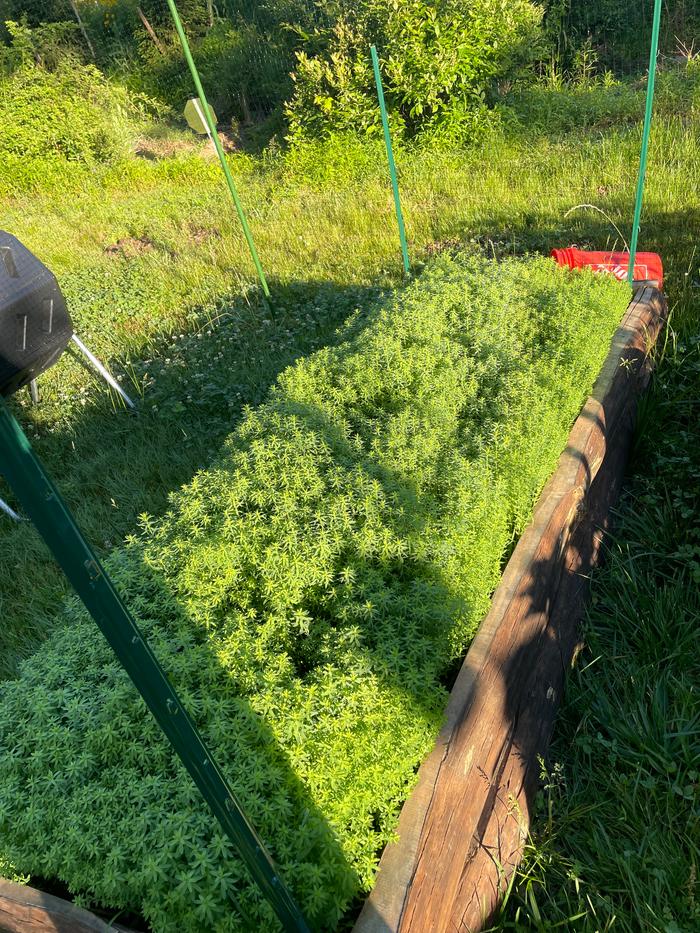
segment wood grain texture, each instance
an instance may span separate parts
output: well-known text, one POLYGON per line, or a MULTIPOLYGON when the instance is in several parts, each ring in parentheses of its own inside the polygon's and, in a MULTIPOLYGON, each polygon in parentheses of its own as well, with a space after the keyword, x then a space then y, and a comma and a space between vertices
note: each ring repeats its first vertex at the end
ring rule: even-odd
POLYGON ((29 886, 17 884, 0 878, 0 930, 4 933, 116 933, 130 933, 127 929, 117 924, 109 925, 88 911, 82 909, 63 899, 37 890, 29 886))
POLYGON ((614 337, 610 351, 593 390, 574 425, 556 471, 541 494, 532 521, 519 541, 452 690, 444 725, 433 751, 420 768, 418 785, 403 808, 398 828, 399 840, 384 851, 376 884, 355 926, 355 933, 476 933, 492 915, 521 856, 539 776, 539 757, 545 754, 578 635, 578 626, 586 602, 588 577, 598 558, 601 541, 622 481, 639 397, 650 376, 649 352, 663 325, 667 311, 664 296, 653 287, 638 291, 614 337))

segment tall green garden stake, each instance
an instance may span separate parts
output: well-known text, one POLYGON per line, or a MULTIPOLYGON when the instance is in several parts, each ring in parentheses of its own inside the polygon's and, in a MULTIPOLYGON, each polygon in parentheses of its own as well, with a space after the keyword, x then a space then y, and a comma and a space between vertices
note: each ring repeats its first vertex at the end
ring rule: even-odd
POLYGON ((637 187, 628 272, 628 280, 631 285, 634 278, 634 267, 638 243, 645 183, 649 142, 652 119, 660 27, 662 0, 655 0, 654 14, 647 89, 645 114, 640 161, 640 166, 637 187))
POLYGON ((225 156, 215 124, 211 116, 210 108, 195 64, 188 43, 174 0, 167 0, 168 4, 183 50, 185 58, 189 67, 208 127, 238 215, 265 297, 270 299, 270 294, 266 279, 259 259, 251 232, 244 214, 238 193, 225 156))
POLYGON ((308 926, 284 884, 264 846, 251 825, 153 653, 59 494, 38 460, 21 427, 0 398, 0 470, 102 632, 249 870, 251 875, 274 909, 285 930, 308 933, 308 926))
POLYGON ((405 273, 409 274, 410 268, 405 229, 400 200, 396 169, 394 159, 389 126, 378 59, 376 47, 372 44, 371 53, 378 98, 381 112, 384 136, 390 173, 398 225, 404 268, 405 273))

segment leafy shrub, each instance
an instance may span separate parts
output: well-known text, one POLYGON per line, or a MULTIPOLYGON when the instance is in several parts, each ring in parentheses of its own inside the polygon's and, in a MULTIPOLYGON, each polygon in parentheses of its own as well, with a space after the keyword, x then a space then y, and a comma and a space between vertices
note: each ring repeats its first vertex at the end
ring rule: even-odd
POLYGON ((121 89, 110 84, 95 67, 72 64, 54 72, 31 66, 23 67, 5 82, 0 103, 0 119, 4 128, 1 141, 2 153, 27 158, 39 157, 52 153, 72 161, 108 161, 116 155, 122 154, 128 138, 129 116, 129 99, 121 89))
POLYGON ((332 130, 379 131, 379 115, 369 54, 369 43, 377 44, 383 63, 383 77, 388 106, 395 114, 395 119, 412 131, 445 123, 473 128, 473 113, 483 107, 484 99, 497 80, 514 76, 534 54, 540 9, 527 0, 473 0, 468 5, 456 0, 445 0, 438 4, 417 0, 364 0, 344 12, 329 32, 324 48, 315 55, 300 50, 295 77, 296 89, 288 108, 291 138, 320 137, 332 130))
MULTIPOLYGON (((281 121, 283 104, 291 91, 295 49, 304 44, 305 25, 317 20, 314 2, 288 3, 277 0, 227 0, 222 4, 214 4, 212 23, 204 0, 190 0, 177 6, 207 95, 221 120, 233 119, 249 124, 262 122, 273 116, 270 124, 281 121)), ((165 0, 150 0, 141 4, 158 38, 158 48, 140 22, 134 0, 117 0, 105 15, 99 5, 92 10, 92 33, 98 35, 102 59, 110 64, 130 87, 157 99, 180 112, 188 98, 194 95, 192 81, 165 0)))
MULTIPOLYGON (((371 887, 379 851, 393 834, 398 811, 440 724, 447 672, 468 643, 487 608, 505 551, 528 519, 535 496, 551 471, 628 299, 628 288, 610 279, 570 273, 543 259, 490 264, 481 258, 440 258, 416 283, 350 319, 337 343, 286 369, 266 402, 248 414, 211 467, 173 496, 169 513, 160 520, 144 518, 142 530, 111 558, 109 570, 314 925, 331 930, 355 894, 371 887)), ((156 931, 274 929, 274 920, 109 649, 75 598, 67 603, 52 638, 0 692, 0 847, 15 870, 59 878, 85 902, 140 909, 156 931)))
POLYGON ((122 88, 108 81, 96 67, 68 60, 53 72, 32 64, 25 64, 0 83, 0 124, 4 127, 0 139, 0 188, 12 191, 44 186, 47 177, 54 182, 72 166, 87 166, 113 161, 126 154, 138 120, 142 120, 154 104, 144 98, 134 98, 122 88))
POLYGON ((33 28, 29 26, 25 14, 19 22, 7 19, 4 23, 4 31, 7 36, 6 44, 0 44, 0 70, 5 74, 10 74, 20 66, 28 64, 39 64, 51 70, 58 68, 63 60, 67 57, 73 60, 80 57, 80 42, 77 24, 63 21, 47 23, 33 28))
POLYGON ((666 68, 658 74, 655 106, 657 112, 669 116, 680 113, 687 120, 696 119, 700 113, 700 58, 694 58, 673 68, 666 68))
MULTIPOLYGON (((240 21, 235 24, 219 22, 196 43, 194 53, 205 90, 220 118, 233 116, 247 122, 254 118, 268 115, 285 98, 291 87, 289 75, 292 58, 266 37, 255 24, 240 21)), ((179 45, 168 46, 166 55, 160 54, 150 42, 142 44, 141 53, 144 64, 129 80, 150 96, 159 98, 179 111, 194 93, 191 76, 179 45)))

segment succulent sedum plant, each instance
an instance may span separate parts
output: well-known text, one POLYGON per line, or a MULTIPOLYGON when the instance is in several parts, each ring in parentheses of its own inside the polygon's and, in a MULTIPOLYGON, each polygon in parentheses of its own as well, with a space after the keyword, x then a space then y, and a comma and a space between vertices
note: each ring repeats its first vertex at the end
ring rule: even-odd
MULTIPOLYGON (((247 414, 210 467, 173 495, 166 516, 143 519, 141 529, 109 560, 110 571, 308 917, 318 929, 333 930, 354 898, 370 889, 382 847, 392 838, 400 807, 439 728, 451 675, 486 611, 504 559, 566 442, 567 432, 598 372, 630 295, 628 288, 612 280, 562 270, 546 259, 509 260, 496 264, 470 255, 438 259, 410 286, 353 315, 337 343, 286 369, 264 403, 247 414)), ((82 903, 139 911, 157 932, 275 930, 274 917, 79 601, 71 598, 57 613, 54 634, 16 679, 0 687, 0 855, 19 872, 60 879, 82 903)))

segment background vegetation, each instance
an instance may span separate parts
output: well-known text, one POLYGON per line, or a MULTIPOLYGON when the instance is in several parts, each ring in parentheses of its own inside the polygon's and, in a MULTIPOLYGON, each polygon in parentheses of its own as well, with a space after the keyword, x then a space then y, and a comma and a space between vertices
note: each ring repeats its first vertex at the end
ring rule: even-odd
MULTIPOLYGON (((163 50, 148 35, 134 3, 78 4, 82 30, 70 5, 8 3, 8 27, 1 59, 4 125, 11 125, 0 160, 3 226, 19 236, 58 274, 81 335, 109 361, 141 403, 135 419, 116 407, 103 388, 69 358, 41 380, 42 404, 34 409, 20 396, 15 409, 94 542, 107 555, 137 528, 139 513, 163 514, 170 493, 210 464, 248 405, 258 405, 281 370, 319 346, 335 346, 337 325, 401 279, 398 247, 383 152, 362 73, 347 99, 332 86, 329 126, 318 124, 319 105, 307 96, 300 110, 297 53, 303 52, 312 69, 331 67, 345 13, 342 5, 283 3, 217 6, 211 16, 206 2, 179 3, 225 133, 229 155, 274 293, 274 314, 259 301, 252 268, 209 148, 184 132, 177 112, 192 92, 163 3, 140 4, 163 50)), ((542 819, 498 927, 503 928, 692 932, 697 925, 698 820, 697 655, 691 639, 697 623, 698 480, 693 431, 698 419, 698 230, 700 226, 700 77, 692 40, 698 35, 696 6, 677 0, 664 5, 663 55, 641 245, 663 253, 673 318, 651 394, 639 420, 637 456, 606 566, 594 582, 594 604, 552 757, 543 773, 542 819)), ((466 244, 495 258, 561 245, 612 246, 628 235, 639 150, 650 5, 599 2, 585 5, 545 4, 544 15, 522 4, 520 26, 537 34, 535 61, 476 59, 477 78, 465 74, 434 110, 412 116, 380 43, 414 268, 466 244)), ((11 677, 54 627, 67 590, 31 527, 3 522, 0 543, 0 612, 11 621, 0 632, 2 672, 11 677)), ((439 48, 418 3, 405 14, 416 29, 415 82, 423 81, 421 50, 439 48)), ((290 775, 272 740, 257 734, 277 780, 290 775)), ((333 858, 340 898, 357 884, 342 858, 333 858)), ((317 845, 332 845, 322 816, 308 808, 317 845)), ((350 45, 342 67, 366 69, 358 47, 350 45)), ((78 845, 108 846, 94 823, 78 845)), ((289 790, 293 806, 302 806, 306 790, 289 790)), ((445 57, 473 52, 447 44, 445 57)), ((149 882, 150 862, 131 890, 149 882)), ((195 831, 211 835, 203 813, 195 831)))

